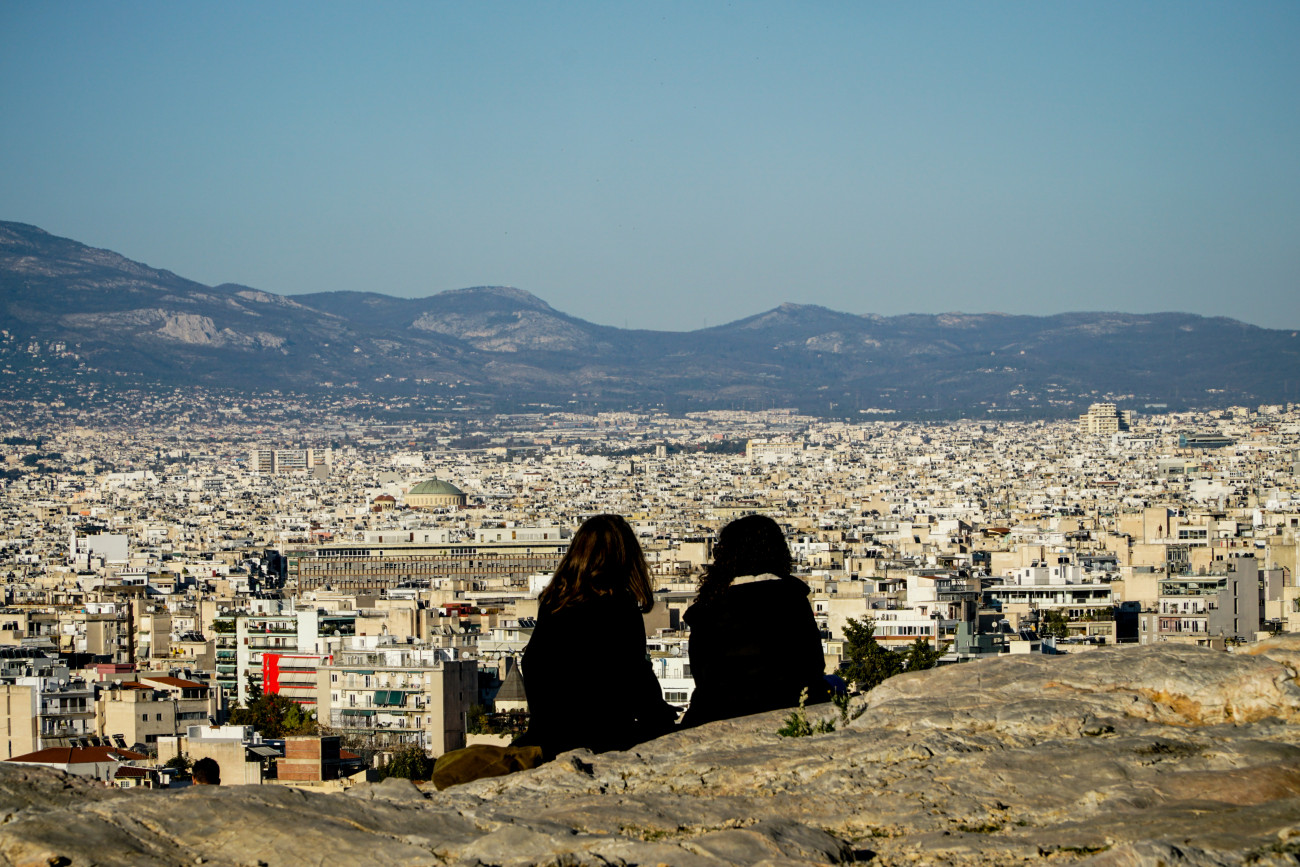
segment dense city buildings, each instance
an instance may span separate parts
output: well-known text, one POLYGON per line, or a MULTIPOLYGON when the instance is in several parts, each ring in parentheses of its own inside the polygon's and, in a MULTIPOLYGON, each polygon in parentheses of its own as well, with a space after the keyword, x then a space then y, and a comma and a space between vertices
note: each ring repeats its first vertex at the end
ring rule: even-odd
POLYGON ((412 745, 434 756, 491 735, 476 721, 526 711, 519 659, 535 624, 537 599, 582 519, 602 511, 624 515, 638 534, 654 575, 657 604, 644 620, 654 668, 667 702, 684 709, 693 687, 683 616, 722 525, 750 512, 770 515, 785 529, 798 576, 808 583, 829 672, 841 663, 849 621, 870 622, 880 645, 903 652, 923 641, 948 664, 999 653, 1077 653, 1116 643, 1188 642, 1228 649, 1274 632, 1300 630, 1297 541, 1300 530, 1300 407, 1268 406, 1189 414, 1131 413, 1119 399, 1100 400, 1078 421, 912 423, 865 415, 859 423, 820 420, 784 410, 687 414, 538 412, 416 421, 387 420, 281 400, 231 412, 181 394, 113 412, 61 415, 49 406, 8 407, 0 421, 3 605, 0 609, 0 759, 82 750, 90 771, 123 786, 164 782, 123 768, 152 768, 178 753, 216 757, 232 781, 325 780, 412 745), (312 743, 266 738, 228 719, 262 694, 280 695, 320 723, 312 743))

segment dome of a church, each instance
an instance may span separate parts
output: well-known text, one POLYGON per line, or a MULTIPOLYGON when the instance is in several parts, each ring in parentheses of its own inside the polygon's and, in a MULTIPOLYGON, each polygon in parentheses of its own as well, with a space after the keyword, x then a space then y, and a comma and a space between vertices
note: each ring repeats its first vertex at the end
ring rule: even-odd
POLYGON ((440 496, 462 496, 463 492, 452 483, 436 478, 424 481, 415 485, 408 494, 440 496))
POLYGON ((420 482, 412 487, 405 497, 405 504, 411 508, 460 508, 466 506, 467 498, 463 491, 450 482, 436 478, 420 482))

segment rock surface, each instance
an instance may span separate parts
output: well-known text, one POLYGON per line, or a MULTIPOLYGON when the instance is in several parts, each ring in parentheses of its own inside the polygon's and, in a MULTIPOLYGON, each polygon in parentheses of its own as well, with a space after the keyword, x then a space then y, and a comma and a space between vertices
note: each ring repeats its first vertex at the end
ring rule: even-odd
POLYGON ((786 865, 863 862, 883 865, 1055 863, 1106 865, 1300 864, 1300 690, 1293 665, 1300 656, 1300 635, 1265 642, 1254 654, 1226 654, 1197 648, 1131 647, 1060 657, 1004 658, 893 678, 870 694, 861 715, 829 734, 789 740, 774 735, 787 713, 763 714, 669 735, 625 754, 570 753, 537 770, 433 793, 396 779, 331 795, 273 786, 187 789, 177 792, 117 792, 53 772, 0 765, 0 865, 272 865, 378 863, 397 865, 786 865))

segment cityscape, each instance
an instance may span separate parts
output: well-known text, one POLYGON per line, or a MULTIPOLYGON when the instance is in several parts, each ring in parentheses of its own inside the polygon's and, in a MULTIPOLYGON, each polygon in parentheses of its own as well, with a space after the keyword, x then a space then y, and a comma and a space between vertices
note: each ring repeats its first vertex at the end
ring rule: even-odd
POLYGON ((1028 867, 1297 867, 1300 863, 1300 131, 1300 4, 1290 0, 1111 3, 425 3, 68 3, 7 0, 0 16, 0 867, 298 867, 303 864, 432 867, 1028 867))
POLYGON ((537 618, 537 600, 579 523, 598 512, 624 515, 635 530, 651 567, 657 605, 644 621, 648 648, 664 700, 681 711, 693 692, 684 610, 692 603, 720 526, 744 514, 766 514, 780 523, 812 600, 828 673, 842 668, 848 622, 870 623, 879 646, 902 653, 921 641, 946 665, 1012 654, 1079 654, 1119 645, 1186 644, 1230 650, 1300 628, 1296 538, 1300 525, 1300 406, 1281 405, 1155 416, 1100 402, 1072 421, 919 423, 896 421, 835 422, 781 410, 685 415, 527 413, 439 423, 356 420, 308 404, 231 408, 200 393, 186 395, 170 423, 140 428, 129 421, 148 404, 70 418, 44 403, 7 409, 3 423, 5 604, 0 633, 4 645, 5 761, 44 764, 121 786, 169 786, 188 760, 216 758, 225 782, 352 785, 411 746, 432 758, 473 743, 505 743, 527 724, 519 661, 537 618), (282 695, 315 723, 309 735, 270 736, 229 719, 263 695, 282 695))

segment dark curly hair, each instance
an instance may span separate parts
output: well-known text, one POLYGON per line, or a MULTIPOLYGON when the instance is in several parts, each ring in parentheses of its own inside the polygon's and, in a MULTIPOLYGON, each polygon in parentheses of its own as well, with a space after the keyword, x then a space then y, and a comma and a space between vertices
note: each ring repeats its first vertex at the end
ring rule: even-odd
POLYGON ((718 601, 736 577, 769 573, 784 576, 790 573, 792 558, 782 530, 772 518, 754 513, 736 520, 722 528, 713 550, 714 560, 707 568, 701 582, 697 601, 707 605, 718 601))

